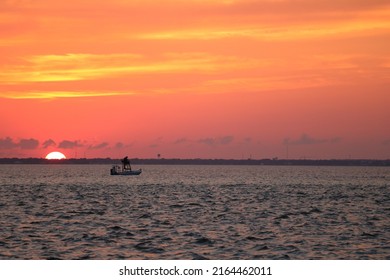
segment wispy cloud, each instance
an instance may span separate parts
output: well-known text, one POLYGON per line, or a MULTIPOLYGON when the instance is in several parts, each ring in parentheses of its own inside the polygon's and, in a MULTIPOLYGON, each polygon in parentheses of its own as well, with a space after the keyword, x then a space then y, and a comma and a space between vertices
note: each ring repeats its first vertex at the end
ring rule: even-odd
POLYGON ((153 141, 148 147, 151 148, 156 148, 161 147, 162 144, 163 146, 164 142, 163 137, 159 137, 153 141))
POLYGON ((0 75, 0 81, 4 83, 13 84, 31 82, 49 82, 68 81, 87 80, 116 75, 123 73, 129 73, 140 70, 140 66, 135 65, 139 56, 132 54, 90 54, 80 53, 78 54, 50 55, 37 55, 26 57, 19 60, 19 63, 12 66, 6 66, 8 71, 3 71, 0 75))
POLYGON ((125 149, 133 147, 135 145, 134 141, 133 143, 126 143, 120 142, 116 142, 114 146, 113 146, 114 148, 119 150, 121 149, 125 149))
POLYGON ((326 143, 330 143, 334 144, 340 142, 342 138, 338 137, 328 138, 315 138, 305 133, 303 133, 299 138, 295 139, 286 138, 283 140, 283 144, 288 145, 313 145, 326 143))
POLYGON ((11 92, 0 92, 0 98, 15 99, 47 99, 70 98, 94 97, 118 96, 127 95, 132 95, 136 93, 132 92, 104 92, 94 91, 96 92, 91 91, 87 92, 88 91, 15 91, 11 92))
POLYGON ((218 142, 223 145, 226 145, 231 143, 234 139, 234 137, 230 135, 229 136, 225 136, 218 139, 218 142))
POLYGON ((210 146, 225 145, 227 145, 233 142, 234 138, 233 136, 229 135, 228 136, 218 137, 210 137, 202 138, 197 141, 198 143, 203 144, 210 146))
POLYGON ((212 146, 216 144, 216 140, 213 138, 206 137, 208 138, 203 138, 198 140, 198 143, 203 144, 209 145, 212 146))
POLYGON ((0 75, 0 82, 8 84, 12 84, 30 82, 51 82, 68 81, 87 80, 138 73, 162 73, 192 71, 207 71, 221 68, 232 62, 237 66, 239 58, 218 56, 205 53, 188 53, 182 54, 167 53, 163 57, 151 60, 148 58, 140 59, 141 56, 130 54, 126 55, 104 54, 95 55, 87 54, 44 55, 28 57, 22 61, 17 65, 6 65, 0 75))
POLYGON ((71 149, 79 147, 83 147, 84 145, 78 141, 77 141, 64 140, 59 143, 58 148, 69 149, 71 149))
MULTIPOLYGON (((39 87, 44 83, 62 83, 80 81, 87 81, 120 78, 125 82, 127 75, 138 75, 142 74, 155 75, 174 74, 183 75, 206 74, 217 74, 240 69, 251 69, 259 66, 259 61, 248 59, 243 59, 237 56, 216 55, 210 53, 191 52, 187 53, 165 53, 155 57, 144 57, 132 54, 74 54, 30 56, 21 61, 17 64, 0 66, 0 82, 2 86, 0 97, 15 99, 29 99, 91 97, 126 95, 130 95, 145 92, 159 92, 158 87, 150 88, 152 84, 145 85, 142 90, 133 88, 128 86, 121 90, 103 91, 99 89, 86 91, 78 90, 59 91, 55 90, 34 90, 34 87, 39 87), (12 87, 21 86, 29 83, 28 90, 12 90, 12 87)), ((173 88, 178 87, 174 84, 173 88)))
POLYGON ((185 144, 190 142, 190 140, 187 140, 189 139, 182 137, 184 138, 180 138, 175 141, 174 140, 174 144, 185 144))
POLYGON ((389 26, 389 22, 377 21, 356 21, 338 22, 332 25, 329 24, 305 25, 269 27, 270 26, 258 27, 237 27, 225 28, 227 27, 215 28, 193 29, 185 30, 181 29, 169 31, 164 31, 153 33, 148 33, 139 35, 139 39, 160 40, 214 40, 230 38, 249 38, 264 41, 296 41, 304 39, 313 39, 332 36, 355 36, 362 33, 373 34, 373 32, 386 34, 389 26))
POLYGON ((54 140, 50 139, 47 140, 42 143, 43 148, 47 148, 49 147, 56 146, 56 142, 54 140))
POLYGON ((107 142, 102 142, 102 143, 95 145, 90 145, 88 148, 88 149, 95 150, 107 148, 109 145, 109 143, 107 142))

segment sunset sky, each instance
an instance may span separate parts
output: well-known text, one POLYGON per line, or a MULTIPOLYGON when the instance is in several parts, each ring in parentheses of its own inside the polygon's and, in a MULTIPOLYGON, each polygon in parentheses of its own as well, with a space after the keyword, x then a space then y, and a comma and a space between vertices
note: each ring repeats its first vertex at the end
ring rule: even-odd
POLYGON ((158 153, 165 158, 281 158, 336 159, 355 158, 390 159, 390 2, 386 0, 213 0, 167 0, 163 1, 97 0, 0 0, 0 157, 45 157, 48 152, 59 151, 69 157, 123 157, 156 158, 158 153))

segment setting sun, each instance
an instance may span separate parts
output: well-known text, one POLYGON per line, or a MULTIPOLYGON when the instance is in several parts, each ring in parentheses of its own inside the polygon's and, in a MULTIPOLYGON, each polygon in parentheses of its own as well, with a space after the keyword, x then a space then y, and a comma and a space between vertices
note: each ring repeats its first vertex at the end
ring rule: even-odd
POLYGON ((44 157, 49 160, 55 159, 56 160, 66 159, 66 157, 63 153, 55 151, 56 152, 52 152, 46 155, 48 156, 44 157))

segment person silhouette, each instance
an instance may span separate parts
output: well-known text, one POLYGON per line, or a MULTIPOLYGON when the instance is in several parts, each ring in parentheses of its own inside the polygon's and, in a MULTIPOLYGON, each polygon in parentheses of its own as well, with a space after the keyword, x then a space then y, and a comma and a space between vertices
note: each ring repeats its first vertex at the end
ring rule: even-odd
POLYGON ((131 170, 130 162, 128 158, 128 156, 126 156, 122 161, 123 165, 123 169, 126 170, 131 170))

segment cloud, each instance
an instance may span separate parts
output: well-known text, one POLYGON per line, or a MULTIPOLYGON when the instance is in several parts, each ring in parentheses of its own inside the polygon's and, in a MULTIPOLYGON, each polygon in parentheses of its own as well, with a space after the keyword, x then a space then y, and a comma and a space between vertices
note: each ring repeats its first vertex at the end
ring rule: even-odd
POLYGON ((310 145, 323 143, 328 142, 326 139, 322 139, 314 138, 306 134, 302 134, 300 138, 297 139, 292 141, 290 144, 297 145, 310 145))
POLYGON ((102 149, 108 147, 109 143, 108 145, 108 142, 103 142, 97 145, 92 145, 87 148, 93 150, 102 149))
POLYGON ((142 65, 135 65, 135 60, 141 56, 130 54, 103 54, 99 55, 91 54, 80 53, 76 54, 52 55, 35 55, 24 58, 22 69, 17 64, 13 67, 9 67, 7 73, 0 73, 0 80, 7 83, 30 82, 40 82, 69 81, 86 80, 115 75, 140 71, 151 71, 154 67, 142 65))
POLYGON ((161 146, 161 144, 163 144, 164 143, 163 138, 164 137, 159 137, 152 142, 154 143, 152 143, 147 147, 152 148, 157 148, 161 146))
POLYGON ((218 142, 223 145, 226 145, 231 143, 234 139, 234 137, 232 136, 223 136, 225 137, 221 137, 218 142))
POLYGON ((58 148, 69 149, 71 149, 79 147, 83 147, 83 144, 82 144, 77 141, 75 141, 63 140, 58 146, 58 148))
POLYGON ((28 91, 20 92, 10 91, 0 92, 0 98, 17 99, 48 99, 69 98, 92 97, 118 96, 127 95, 132 95, 136 92, 124 92, 114 91, 110 92, 90 91, 28 91))
MULTIPOLYGON (((219 55, 203 52, 179 52, 177 53, 162 53, 155 58, 148 56, 136 58, 132 55, 96 54, 49 55, 31 56, 19 61, 15 64, 7 64, 0 68, 0 82, 10 88, 19 84, 41 82, 59 82, 68 83, 78 81, 124 78, 130 74, 150 74, 156 75, 177 73, 183 75, 190 73, 213 73, 231 71, 242 69, 258 67, 259 63, 256 59, 244 59, 234 56, 219 55), (74 63, 78 56, 83 63, 74 63)), ((131 95, 143 93, 145 88, 139 89, 130 87, 125 90, 104 90, 99 89, 86 91, 80 90, 76 91, 72 89, 60 91, 56 90, 39 89, 39 84, 35 84, 34 88, 25 91, 5 90, 0 91, 0 97, 11 99, 42 99, 115 96, 131 95)), ((158 91, 158 87, 153 87, 152 89, 158 91)))
MULTIPOLYGON (((199 71, 213 71, 217 68, 226 67, 238 67, 238 63, 243 60, 234 58, 195 52, 196 53, 167 54, 163 54, 161 58, 142 57, 141 55, 129 54, 87 54, 83 53, 59 55, 36 55, 28 57, 18 62, 21 64, 11 66, 7 65, 7 70, 0 73, 0 82, 7 84, 16 84, 26 82, 64 82, 97 79, 121 76, 137 73, 177 73, 199 71)), ((80 94, 89 95, 98 94, 105 95, 124 94, 122 93, 109 93, 80 92, 80 94)), ((77 92, 56 92, 56 95, 66 97, 77 94, 77 92)), ((43 94, 38 92, 35 95, 43 94)))
POLYGON ((188 139, 183 137, 184 138, 180 138, 175 141, 174 144, 185 144, 189 142, 189 140, 188 139))
POLYGON ((14 142, 12 138, 8 137, 4 138, 1 138, 0 141, 0 149, 10 149, 18 147, 18 144, 14 142))
POLYGON ((24 150, 32 150, 38 148, 39 144, 39 141, 35 139, 32 138, 28 139, 21 139, 18 143, 13 140, 12 138, 8 137, 0 139, 0 149, 7 149, 20 148, 24 150))
POLYGON ((314 138, 311 136, 305 133, 303 133, 300 137, 300 138, 291 140, 290 138, 286 138, 283 140, 283 144, 286 145, 311 145, 327 143, 331 143, 333 144, 338 143, 342 140, 341 139, 340 137, 336 137, 327 139, 314 138))
POLYGON ((118 142, 113 146, 117 149, 120 149, 124 147, 125 146, 122 142, 118 142))
POLYGON ((247 38, 262 41, 296 41, 306 39, 311 39, 324 37, 345 36, 350 36, 361 33, 367 33, 380 30, 384 30, 389 23, 379 20, 348 20, 341 24, 337 22, 333 23, 308 25, 306 24, 294 25, 286 27, 277 26, 257 27, 248 26, 230 27, 206 27, 202 29, 182 29, 145 34, 140 35, 140 39, 159 40, 219 40, 229 38, 247 38))
POLYGON ((330 139, 329 138, 330 143, 335 144, 341 142, 342 138, 340 137, 335 137, 330 139))
POLYGON ((156 143, 152 144, 151 144, 147 147, 152 148, 158 148, 160 145, 156 143))
POLYGON ((31 138, 29 139, 21 139, 19 143, 20 148, 23 149, 31 150, 36 149, 39 145, 39 141, 35 139, 31 138))
POLYGON ((232 136, 222 136, 224 137, 214 138, 210 138, 210 137, 199 139, 197 142, 201 144, 209 145, 210 146, 223 145, 227 145, 231 143, 234 139, 234 137, 232 136))
POLYGON ((57 145, 56 144, 55 141, 51 140, 53 139, 49 139, 45 141, 44 141, 42 145, 44 147, 42 148, 47 148, 53 146, 57 145))
POLYGON ((199 139, 198 142, 198 143, 203 144, 209 145, 211 146, 215 145, 215 139, 213 138, 201 138, 203 139, 199 139))
POLYGON ((116 149, 130 148, 130 147, 134 146, 134 143, 135 142, 126 144, 122 142, 118 142, 112 147, 116 149))

